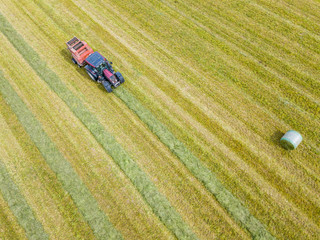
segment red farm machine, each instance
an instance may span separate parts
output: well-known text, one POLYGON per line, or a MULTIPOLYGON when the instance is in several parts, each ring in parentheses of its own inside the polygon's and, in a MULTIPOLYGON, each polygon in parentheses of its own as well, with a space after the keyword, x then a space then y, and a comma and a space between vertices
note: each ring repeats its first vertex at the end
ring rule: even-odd
POLYGON ((108 92, 112 92, 112 86, 115 88, 124 82, 124 78, 120 72, 115 72, 111 65, 113 63, 110 62, 98 52, 94 52, 90 46, 85 42, 80 40, 76 37, 74 37, 66 43, 67 46, 72 55, 72 61, 80 67, 84 66, 88 74, 92 80, 101 83, 105 88, 108 92))

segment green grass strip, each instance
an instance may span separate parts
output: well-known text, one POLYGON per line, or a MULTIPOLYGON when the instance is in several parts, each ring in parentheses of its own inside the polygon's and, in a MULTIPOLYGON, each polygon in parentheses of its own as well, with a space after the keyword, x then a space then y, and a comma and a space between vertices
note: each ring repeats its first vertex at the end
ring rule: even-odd
POLYGON ((52 170, 57 174, 57 178, 61 181, 65 190, 69 193, 83 216, 93 230, 94 234, 100 239, 122 239, 121 235, 117 232, 108 220, 106 215, 100 210, 98 204, 85 185, 81 180, 70 164, 63 156, 56 147, 55 145, 44 131, 41 125, 14 90, 9 83, 4 77, 0 70, 0 91, 4 98, 18 118, 24 128, 41 153, 52 170))
POLYGON ((231 215, 235 220, 241 223, 241 225, 249 231, 254 239, 275 239, 268 231, 263 224, 250 213, 244 206, 231 192, 227 190, 211 171, 195 156, 186 148, 182 142, 181 142, 147 109, 130 93, 122 87, 115 89, 114 93, 136 114, 149 128, 181 161, 198 180, 202 182, 207 189, 215 196, 218 201, 231 215))
MULTIPOLYGON (((110 133, 109 134, 97 119, 83 104, 78 97, 73 94, 53 71, 47 67, 45 62, 39 56, 24 40, 15 30, 5 18, 0 13, 0 29, 19 52, 35 71, 68 106, 71 110, 82 122, 86 126, 96 139, 103 147, 129 178, 150 206, 154 212, 165 225, 169 229, 173 232, 178 239, 198 239, 181 217, 171 205, 169 201, 159 192, 154 184, 135 162, 110 133)), ((72 176, 77 179, 69 164, 62 160, 60 155, 43 131, 38 130, 32 126, 37 125, 33 116, 29 115, 27 119, 24 115, 28 115, 24 109, 20 117, 27 122, 25 128, 29 128, 30 134, 36 139, 34 140, 39 146, 39 148, 47 157, 52 156, 50 159, 50 164, 55 171, 62 174, 62 180, 67 181, 65 184, 74 195, 74 199, 78 200, 79 192, 87 194, 86 200, 91 202, 84 205, 85 200, 78 202, 80 208, 87 220, 93 217, 96 208, 88 207, 94 203, 89 197, 87 191, 82 185, 80 191, 74 191, 74 182, 69 182, 72 176), (83 209, 82 206, 87 206, 88 209, 83 209)), ((22 100, 17 99, 18 103, 22 100)), ((97 220, 93 223, 99 223, 97 220)), ((12 105, 16 105, 13 101, 12 105)), ((14 96, 14 93, 9 94, 14 96)))
POLYGON ((45 231, 42 225, 36 218, 32 210, 16 185, 11 178, 4 164, 0 160, 0 190, 4 198, 8 204, 11 210, 17 219, 19 223, 24 229, 29 240, 30 239, 34 239, 34 240, 38 239, 40 240, 49 239, 48 235, 45 231))

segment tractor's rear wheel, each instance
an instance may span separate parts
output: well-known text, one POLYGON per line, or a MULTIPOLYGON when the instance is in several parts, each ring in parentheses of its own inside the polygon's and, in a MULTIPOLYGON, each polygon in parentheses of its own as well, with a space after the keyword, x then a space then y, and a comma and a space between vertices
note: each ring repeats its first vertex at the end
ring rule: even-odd
POLYGON ((87 70, 86 70, 88 75, 89 75, 90 78, 94 81, 96 81, 96 79, 94 75, 90 72, 87 70))

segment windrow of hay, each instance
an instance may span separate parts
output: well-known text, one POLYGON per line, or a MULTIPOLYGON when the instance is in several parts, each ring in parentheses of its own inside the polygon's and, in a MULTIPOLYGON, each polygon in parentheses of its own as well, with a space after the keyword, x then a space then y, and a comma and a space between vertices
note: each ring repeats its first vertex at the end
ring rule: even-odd
MULTIPOLYGON (((38 221, 34 215, 33 210, 29 206, 27 202, 16 185, 12 180, 4 165, 0 160, 0 191, 8 204, 11 210, 17 219, 20 225, 25 229, 26 235, 29 239, 49 239, 48 234, 44 230, 42 224, 38 221)), ((2 84, 2 78, 1 81, 2 84)))
MULTIPOLYGON (((125 173, 136 187, 154 212, 169 229, 180 239, 195 239, 197 238, 170 203, 157 189, 149 178, 139 167, 136 163, 115 139, 112 135, 108 133, 97 119, 83 104, 63 83, 55 73, 47 67, 45 62, 39 56, 24 40, 15 30, 4 17, 0 14, 1 30, 4 34, 30 65, 35 71, 49 86, 68 106, 75 115, 77 116, 125 173)), ((23 108, 24 103, 19 99, 15 100, 20 103, 19 107, 14 109, 20 120, 41 152, 45 155, 49 165, 58 174, 58 178, 63 182, 65 186, 76 201, 78 200, 78 207, 93 228, 95 233, 101 237, 109 231, 102 231, 105 224, 110 230, 110 235, 107 239, 120 236, 98 209, 95 201, 71 167, 71 165, 66 161, 47 136, 40 126, 34 127, 39 124, 28 109, 23 108), (81 193, 87 197, 80 201, 81 193), (77 184, 80 187, 76 188, 77 184)), ((10 94, 8 99, 19 98, 13 91, 11 87, 7 84, 1 84, 3 88, 11 88, 10 94)), ((15 105, 12 100, 11 105, 15 105)))
POLYGON ((57 174, 57 178, 62 182, 64 188, 71 196, 80 211, 93 230, 94 234, 100 239, 121 239, 122 237, 108 220, 106 215, 100 210, 96 201, 70 164, 59 151, 54 144, 41 127, 41 125, 24 103, 1 73, 0 74, 0 90, 6 102, 9 104, 28 134, 39 150, 52 170, 57 174))
POLYGON ((139 117, 150 129, 183 163, 198 180, 202 182, 205 186, 216 198, 223 207, 232 215, 234 219, 242 224, 251 234, 253 238, 258 239, 275 239, 268 231, 263 224, 250 213, 237 198, 233 196, 231 192, 228 191, 208 168, 195 156, 158 120, 154 117, 152 113, 144 107, 141 104, 136 98, 123 88, 118 88, 115 93, 130 109, 136 113, 139 117))

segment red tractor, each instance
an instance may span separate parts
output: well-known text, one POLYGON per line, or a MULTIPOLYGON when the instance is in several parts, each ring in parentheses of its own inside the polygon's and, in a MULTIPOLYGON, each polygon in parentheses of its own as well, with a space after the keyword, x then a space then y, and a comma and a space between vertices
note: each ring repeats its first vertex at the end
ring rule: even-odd
POLYGON ((68 48, 72 55, 72 61, 80 67, 84 66, 88 74, 92 80, 103 84, 103 85, 108 92, 112 92, 112 85, 115 89, 117 87, 125 81, 121 73, 119 72, 115 72, 111 65, 113 63, 110 62, 98 52, 94 52, 88 45, 85 41, 80 41, 76 36, 66 43, 68 48))

